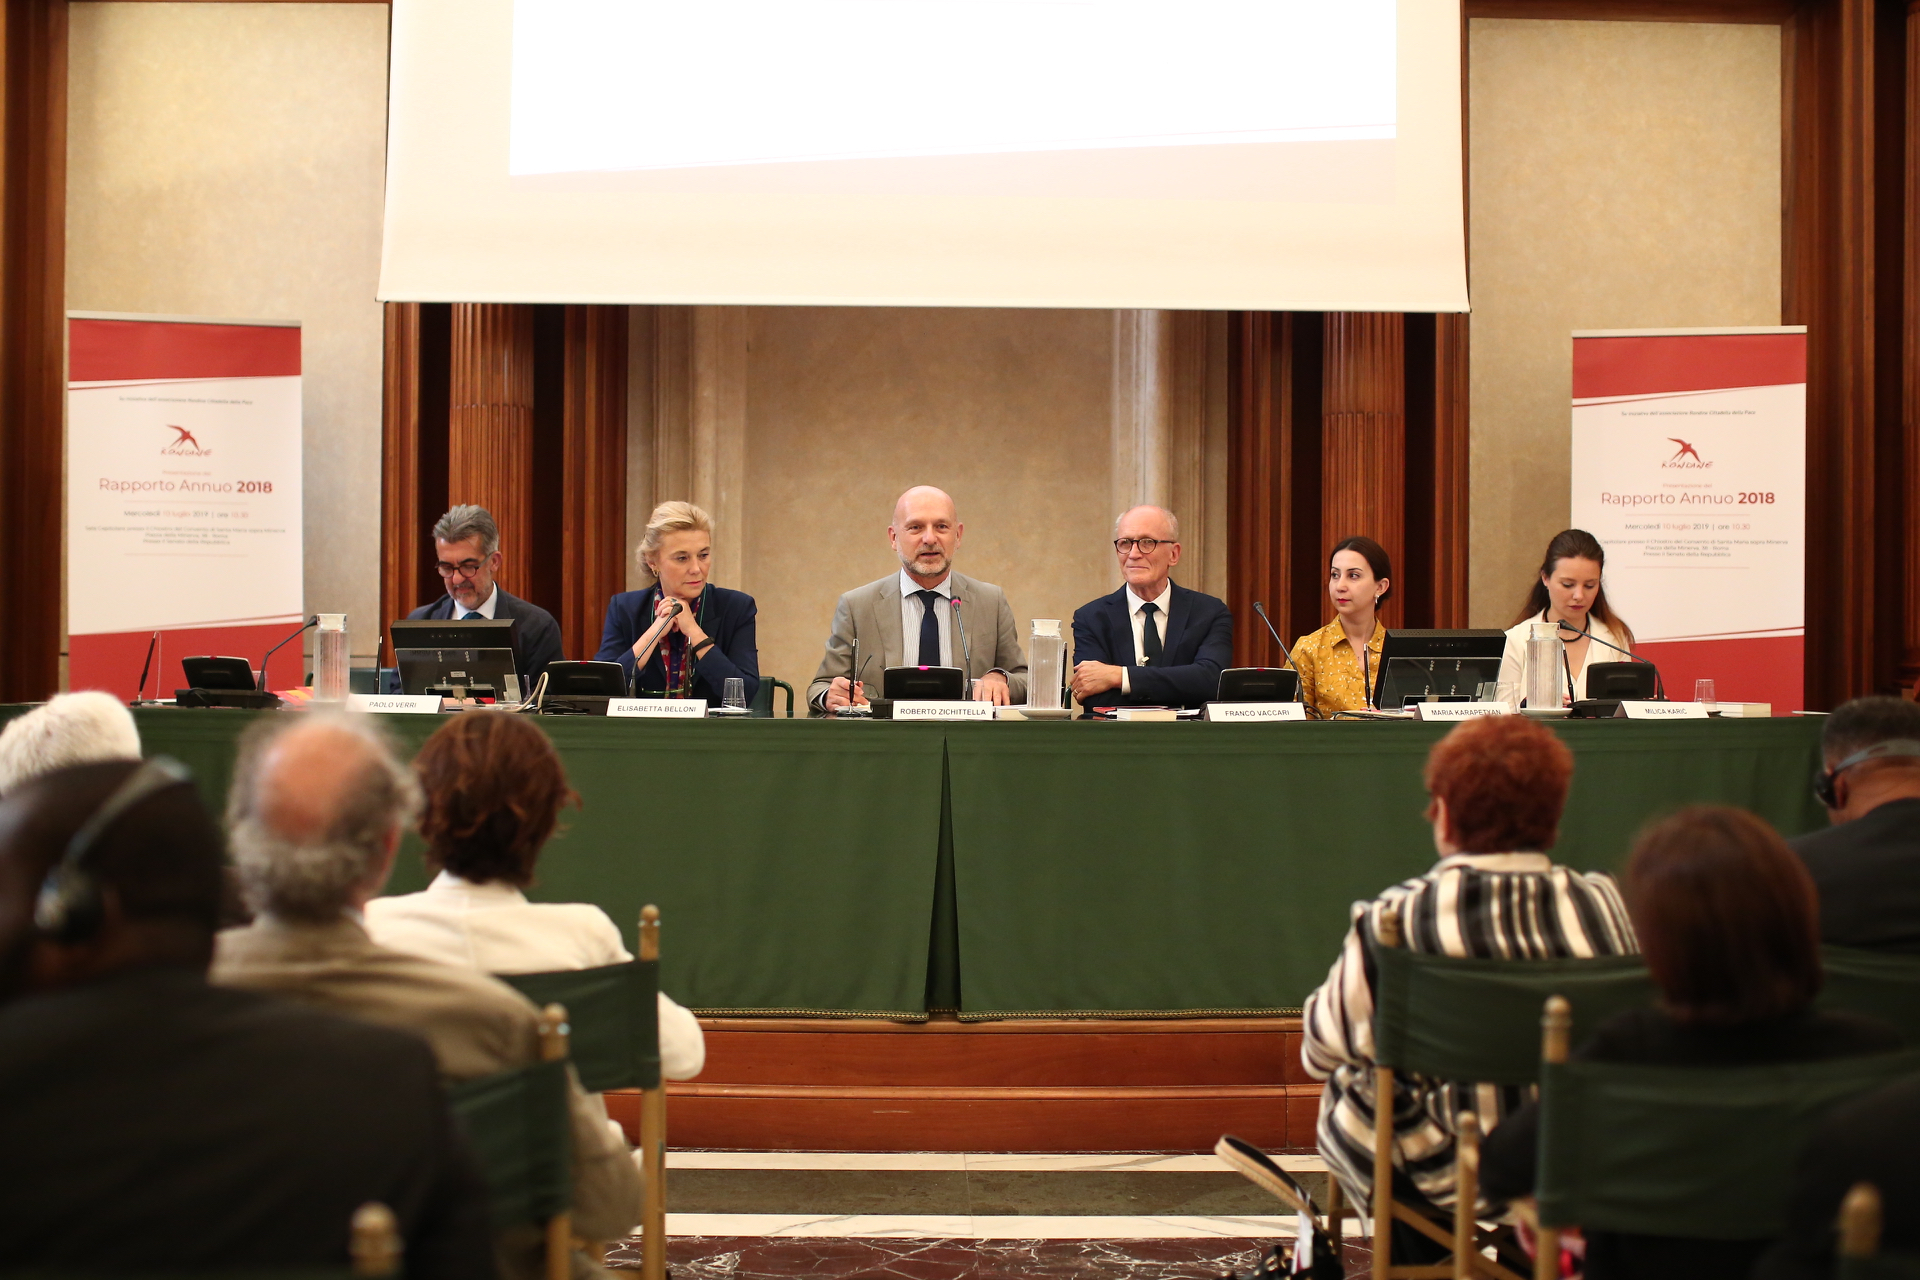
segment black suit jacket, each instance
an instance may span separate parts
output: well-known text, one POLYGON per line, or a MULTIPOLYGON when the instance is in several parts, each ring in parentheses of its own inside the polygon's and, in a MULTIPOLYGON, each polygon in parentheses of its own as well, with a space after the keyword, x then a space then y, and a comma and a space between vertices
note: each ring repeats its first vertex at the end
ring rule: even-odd
MULTIPOLYGON (((717 706, 722 700, 726 678, 742 678, 749 706, 753 703, 760 681, 757 657, 757 608, 751 595, 711 585, 704 592, 702 628, 716 642, 695 662, 692 695, 717 706)), ((633 685, 636 665, 631 646, 653 623, 658 587, 616 594, 610 599, 600 648, 594 659, 621 663, 633 685)), ((640 673, 635 689, 659 693, 665 689, 665 671, 658 647, 652 659, 640 673)))
POLYGON ((1798 837, 1789 842, 1808 867, 1819 893, 1822 941, 1836 945, 1920 954, 1920 798, 1889 801, 1850 821, 1798 837))
POLYGON ((1137 666, 1125 587, 1079 608, 1073 618, 1074 662, 1097 661, 1128 668, 1129 694, 1116 687, 1082 702, 1087 709, 1120 705, 1173 706, 1197 707, 1217 697, 1220 672, 1232 663, 1232 616, 1226 604, 1217 598, 1169 582, 1166 632, 1160 664, 1149 667, 1137 666))
POLYGON ((409 1277, 455 1280, 496 1275, 486 1190, 448 1111, 435 1058, 424 1040, 253 993, 210 986, 200 973, 182 967, 132 970, 65 991, 19 998, 0 1008, 0 1146, 12 1175, 0 1204, 0 1273, 31 1265, 77 1270, 346 1266, 349 1217, 365 1201, 380 1200, 397 1215, 409 1277))
MULTIPOLYGON (((496 607, 496 618, 514 619, 513 640, 516 667, 524 693, 530 693, 534 684, 550 662, 563 660, 560 630, 552 615, 538 606, 514 596, 501 587, 496 607)), ((448 594, 438 600, 414 610, 408 615, 409 619, 449 620, 456 616, 457 604, 448 594)))

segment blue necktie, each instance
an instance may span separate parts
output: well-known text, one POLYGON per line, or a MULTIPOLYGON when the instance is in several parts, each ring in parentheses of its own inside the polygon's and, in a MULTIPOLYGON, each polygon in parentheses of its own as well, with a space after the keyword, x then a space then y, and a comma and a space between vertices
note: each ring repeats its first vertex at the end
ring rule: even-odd
POLYGON ((476 611, 468 611, 461 616, 460 620, 484 620, 483 616, 476 611))
POLYGON ((918 666, 942 666, 937 608, 941 597, 936 591, 928 589, 913 593, 922 601, 923 609, 920 632, 918 666))

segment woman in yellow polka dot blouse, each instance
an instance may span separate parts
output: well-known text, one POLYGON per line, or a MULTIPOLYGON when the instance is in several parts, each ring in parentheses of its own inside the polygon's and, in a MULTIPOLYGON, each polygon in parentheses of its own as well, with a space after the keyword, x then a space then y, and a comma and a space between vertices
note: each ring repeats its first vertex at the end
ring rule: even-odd
POLYGON ((1325 719, 1340 711, 1367 709, 1370 705, 1370 686, 1377 678, 1385 630, 1377 618, 1377 608, 1391 593, 1391 567, 1386 551, 1371 538, 1356 536, 1339 541, 1329 557, 1328 591, 1337 614, 1333 622, 1297 640, 1289 659, 1301 678, 1301 696, 1311 716, 1325 719))

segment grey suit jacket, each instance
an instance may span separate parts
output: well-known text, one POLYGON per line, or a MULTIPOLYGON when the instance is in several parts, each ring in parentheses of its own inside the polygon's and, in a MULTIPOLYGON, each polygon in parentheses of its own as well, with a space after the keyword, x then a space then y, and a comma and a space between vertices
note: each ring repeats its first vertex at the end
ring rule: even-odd
MULTIPOLYGON (((821 708, 833 679, 851 674, 856 638, 869 697, 877 696, 884 668, 905 665, 901 613, 900 575, 899 571, 843 594, 838 601, 823 660, 808 690, 808 700, 815 709, 821 708)), ((1025 702, 1028 670, 1010 605, 1000 587, 968 578, 956 571, 951 574, 952 591, 959 599, 971 657, 967 674, 974 680, 996 669, 1007 674, 1011 703, 1025 702)), ((963 651, 957 629, 953 641, 955 649, 963 651)))

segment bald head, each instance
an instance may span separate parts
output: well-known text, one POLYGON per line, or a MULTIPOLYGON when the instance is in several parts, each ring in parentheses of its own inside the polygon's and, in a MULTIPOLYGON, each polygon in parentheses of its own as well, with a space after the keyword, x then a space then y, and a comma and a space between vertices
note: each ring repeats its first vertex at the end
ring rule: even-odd
POLYGON ((947 577, 963 531, 952 496, 933 486, 916 486, 903 493, 897 502, 889 532, 889 540, 906 572, 923 587, 935 587, 947 577))
POLYGON ((372 722, 363 717, 317 712, 265 718, 244 738, 228 803, 235 867, 253 909, 284 918, 313 921, 330 919, 378 892, 386 878, 401 833, 417 806, 417 787, 372 722))
POLYGON ((1148 601, 1155 600, 1166 589, 1172 569, 1179 561, 1181 552, 1177 519, 1171 511, 1157 505, 1138 505, 1124 512, 1115 523, 1115 548, 1122 576, 1137 595, 1148 601))

